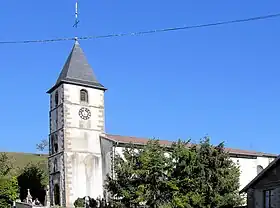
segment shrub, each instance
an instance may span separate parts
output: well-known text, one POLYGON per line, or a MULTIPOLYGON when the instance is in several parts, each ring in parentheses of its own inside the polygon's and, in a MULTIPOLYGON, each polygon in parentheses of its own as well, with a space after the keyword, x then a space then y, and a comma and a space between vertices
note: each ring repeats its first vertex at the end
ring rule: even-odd
POLYGON ((84 207, 84 202, 85 202, 84 198, 79 198, 74 202, 74 206, 77 208, 78 207, 84 207))

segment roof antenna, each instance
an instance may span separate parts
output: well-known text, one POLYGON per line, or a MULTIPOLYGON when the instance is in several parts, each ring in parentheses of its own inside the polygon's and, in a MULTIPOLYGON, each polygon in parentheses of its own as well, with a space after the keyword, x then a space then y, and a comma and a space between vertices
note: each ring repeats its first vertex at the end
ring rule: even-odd
MULTIPOLYGON (((76 0, 75 7, 75 24, 72 26, 76 28, 78 27, 79 20, 78 17, 78 0, 76 0)), ((75 42, 77 42, 78 38, 79 37, 75 37, 75 42)))

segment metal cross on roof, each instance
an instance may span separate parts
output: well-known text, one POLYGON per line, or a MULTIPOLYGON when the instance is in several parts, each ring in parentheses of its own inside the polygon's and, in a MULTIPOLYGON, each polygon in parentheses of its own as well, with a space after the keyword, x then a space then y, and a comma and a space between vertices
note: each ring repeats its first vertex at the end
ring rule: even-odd
POLYGON ((77 29, 79 21, 78 18, 78 0, 76 0, 75 9, 75 25, 74 23, 73 27, 76 27, 77 29))

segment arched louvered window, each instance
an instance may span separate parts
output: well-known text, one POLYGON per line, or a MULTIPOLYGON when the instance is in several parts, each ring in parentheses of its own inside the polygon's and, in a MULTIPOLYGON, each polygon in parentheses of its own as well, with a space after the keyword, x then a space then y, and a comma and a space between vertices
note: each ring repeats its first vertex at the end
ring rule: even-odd
POLYGON ((80 91, 80 100, 81 102, 85 102, 88 103, 88 94, 87 90, 83 89, 81 90, 80 91))
POLYGON ((264 168, 260 165, 258 165, 257 168, 257 173, 258 175, 261 171, 262 173, 262 171, 264 168))

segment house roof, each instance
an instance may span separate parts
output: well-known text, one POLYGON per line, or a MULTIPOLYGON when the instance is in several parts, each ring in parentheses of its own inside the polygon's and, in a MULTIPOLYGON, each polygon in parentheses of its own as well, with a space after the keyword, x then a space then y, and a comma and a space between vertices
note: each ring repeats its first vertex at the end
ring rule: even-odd
POLYGON ((240 193, 247 192, 247 190, 253 186, 260 180, 264 177, 266 173, 276 166, 276 164, 278 164, 280 160, 280 154, 278 157, 273 160, 275 161, 273 161, 264 169, 249 183, 240 191, 240 193))
POLYGON ((66 83, 84 86, 86 87, 90 87, 99 89, 106 90, 103 85, 98 82, 92 68, 89 64, 85 55, 77 40, 74 44, 74 45, 69 55, 59 76, 57 80, 55 85, 47 92, 50 93, 62 83, 66 83))
MULTIPOLYGON (((105 134, 105 139, 106 137, 109 141, 110 140, 123 144, 131 143, 135 144, 142 145, 146 144, 149 140, 148 138, 135 137, 129 136, 123 136, 119 135, 105 134)), ((260 156, 267 157, 277 157, 277 155, 275 154, 266 153, 254 151, 237 149, 231 148, 225 148, 225 150, 229 152, 231 154, 243 156, 257 156, 262 157, 260 156)), ((160 145, 171 146, 174 141, 163 140, 159 140, 160 145)))

